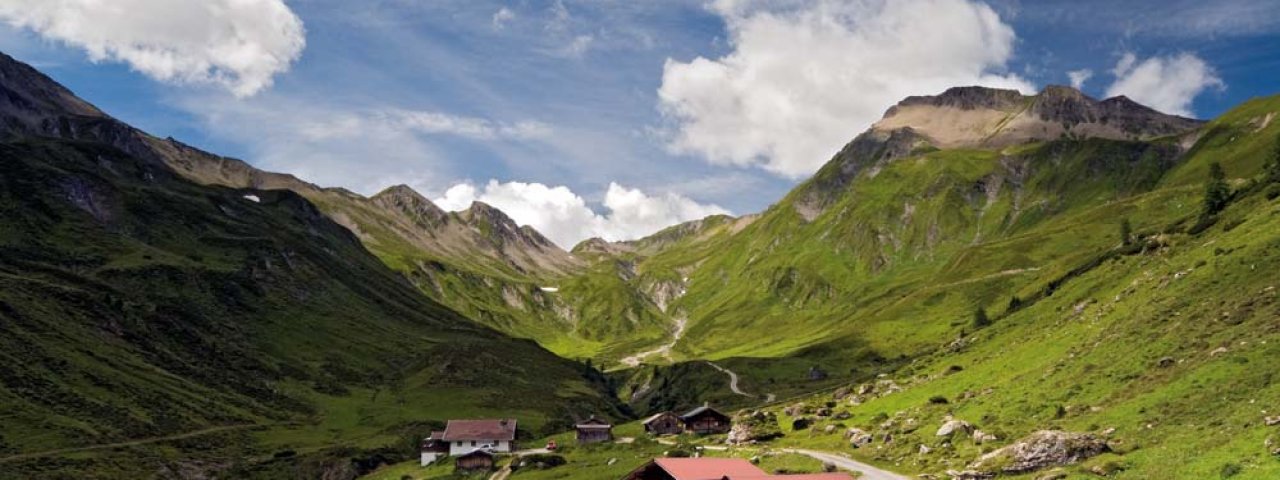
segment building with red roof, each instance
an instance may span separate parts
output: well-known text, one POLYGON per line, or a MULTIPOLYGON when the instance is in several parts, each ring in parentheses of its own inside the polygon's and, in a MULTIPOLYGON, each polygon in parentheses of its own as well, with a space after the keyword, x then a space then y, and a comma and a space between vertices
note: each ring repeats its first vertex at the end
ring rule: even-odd
POLYGON ((851 476, 844 473, 788 474, 770 475, 745 459, 727 458, 658 458, 640 467, 628 474, 623 480, 853 480, 851 476))

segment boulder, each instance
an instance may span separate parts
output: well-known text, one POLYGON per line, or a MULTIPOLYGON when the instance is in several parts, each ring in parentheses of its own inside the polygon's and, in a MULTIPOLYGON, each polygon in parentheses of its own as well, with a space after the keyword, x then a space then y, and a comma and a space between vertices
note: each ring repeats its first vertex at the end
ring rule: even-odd
POLYGON ((836 413, 833 418, 837 420, 846 420, 852 417, 851 413, 842 410, 836 413))
POLYGON ((804 417, 792 419, 792 430, 801 430, 808 429, 812 423, 811 419, 804 417))
POLYGON ((985 432, 981 430, 975 429, 972 435, 972 439, 974 443, 980 445, 984 443, 999 440, 996 436, 990 433, 985 432))
POLYGON ((954 419, 948 419, 943 424, 936 432, 936 436, 941 437, 951 436, 954 433, 959 432, 965 435, 970 435, 974 429, 971 424, 962 420, 954 419))
POLYGON ((827 372, 816 366, 812 366, 806 374, 806 378, 811 381, 816 381, 825 380, 828 376, 827 372))
POLYGON ((1025 473, 1049 467, 1068 465, 1110 451, 1105 441, 1093 434, 1046 430, 1036 432, 1012 444, 984 455, 967 467, 971 470, 989 473, 1025 473))
POLYGON ((1265 417, 1264 420, 1265 425, 1270 426, 1280 425, 1280 416, 1271 416, 1269 417, 1265 417))
POLYGON ((1176 360, 1172 357, 1163 357, 1157 361, 1157 366, 1164 368, 1168 368, 1173 366, 1176 364, 1176 360))
POLYGON ((874 439, 871 433, 869 433, 857 428, 852 428, 845 432, 845 438, 849 440, 851 444, 854 448, 859 448, 862 446, 872 443, 874 439))
POLYGON ((857 394, 863 396, 871 394, 874 390, 874 385, 869 383, 867 384, 863 384, 859 386, 857 390, 857 394))
POLYGON ((823 430, 824 433, 829 434, 834 433, 836 429, 836 425, 827 425, 823 430))
POLYGON ((928 454, 933 450, 927 446, 923 444, 919 444, 918 451, 920 455, 924 455, 928 454))
POLYGON ((851 391, 850 387, 839 387, 833 394, 833 398, 836 400, 841 400, 850 395, 851 391))
POLYGON ((766 412, 757 411, 746 415, 740 415, 735 418, 731 429, 726 440, 727 444, 736 445, 770 440, 783 436, 778 424, 776 415, 766 412))

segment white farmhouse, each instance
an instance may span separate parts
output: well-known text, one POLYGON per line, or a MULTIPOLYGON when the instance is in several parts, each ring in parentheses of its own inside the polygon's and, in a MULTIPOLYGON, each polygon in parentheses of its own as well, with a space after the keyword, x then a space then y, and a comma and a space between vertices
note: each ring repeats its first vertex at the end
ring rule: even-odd
POLYGON ((509 453, 515 450, 515 439, 518 422, 514 419, 494 419, 490 420, 450 420, 444 432, 433 432, 424 444, 422 451, 422 465, 427 465, 435 461, 446 453, 450 456, 461 456, 477 450, 483 450, 494 453, 509 453))

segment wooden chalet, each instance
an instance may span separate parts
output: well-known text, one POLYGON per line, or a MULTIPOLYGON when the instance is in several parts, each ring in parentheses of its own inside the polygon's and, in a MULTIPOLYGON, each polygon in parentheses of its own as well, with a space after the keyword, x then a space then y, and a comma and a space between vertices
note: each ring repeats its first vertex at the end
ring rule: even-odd
POLYGON ((730 417, 714 409, 708 403, 702 406, 694 409, 679 418, 684 425, 686 431, 698 434, 719 434, 728 433, 733 425, 730 417))
POLYGON ((684 423, 678 416, 671 412, 663 412, 654 415, 644 420, 643 425, 646 433, 653 435, 677 435, 684 431, 684 423))
POLYGON ((487 450, 474 450, 469 453, 456 457, 455 470, 462 471, 478 471, 493 470, 495 466, 495 455, 487 450))
POLYGON ((621 480, 796 480, 853 480, 850 475, 842 473, 798 474, 785 474, 771 475, 744 459, 722 458, 662 458, 656 459, 634 470, 621 480))
POLYGON ((608 442, 613 440, 612 431, 612 425, 608 422, 597 418, 593 415, 588 419, 575 425, 576 437, 578 444, 584 444, 608 442))

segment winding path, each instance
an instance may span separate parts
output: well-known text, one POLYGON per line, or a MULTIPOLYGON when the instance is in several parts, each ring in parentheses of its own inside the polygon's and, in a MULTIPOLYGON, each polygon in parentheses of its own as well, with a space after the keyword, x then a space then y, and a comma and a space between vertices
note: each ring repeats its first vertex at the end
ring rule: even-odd
POLYGON ((738 395, 754 398, 754 395, 748 393, 740 389, 739 384, 739 378, 736 373, 715 363, 710 361, 706 361, 707 364, 719 371, 728 375, 730 379, 730 384, 729 384, 731 391, 738 395))
POLYGON ((907 480, 908 477, 875 467, 835 453, 803 449, 783 449, 784 452, 805 455, 820 461, 833 464, 840 468, 861 473, 858 480, 907 480))
POLYGON ((674 327, 671 340, 655 349, 639 353, 623 358, 620 362, 629 367, 638 367, 644 359, 655 355, 659 355, 671 360, 671 351, 676 344, 683 336, 687 322, 687 318, 682 316, 674 318, 674 327))

